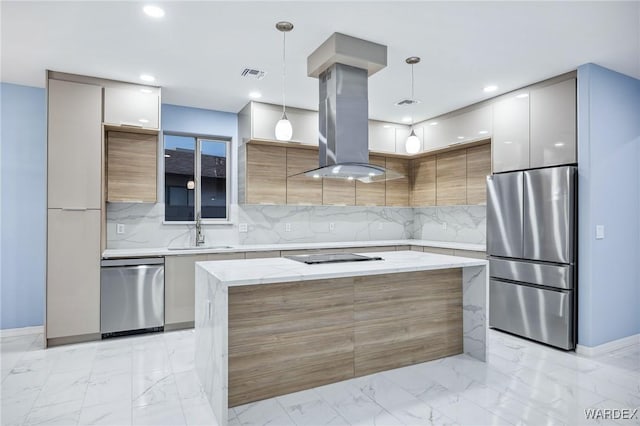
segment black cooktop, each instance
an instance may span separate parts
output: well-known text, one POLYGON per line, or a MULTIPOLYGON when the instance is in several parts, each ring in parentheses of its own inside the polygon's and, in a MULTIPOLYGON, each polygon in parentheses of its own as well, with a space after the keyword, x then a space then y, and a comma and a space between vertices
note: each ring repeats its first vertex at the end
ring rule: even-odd
POLYGON ((373 257, 349 253, 327 253, 325 254, 316 254, 304 255, 284 256, 284 257, 292 260, 308 264, 321 264, 330 263, 353 262, 364 261, 385 260, 380 257, 373 257))

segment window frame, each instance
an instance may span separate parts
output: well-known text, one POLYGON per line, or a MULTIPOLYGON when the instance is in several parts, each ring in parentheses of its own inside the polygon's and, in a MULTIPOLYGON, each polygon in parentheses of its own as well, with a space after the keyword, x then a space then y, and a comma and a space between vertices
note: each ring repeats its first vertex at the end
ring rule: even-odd
MULTIPOLYGON (((201 218, 201 223, 209 225, 228 225, 233 224, 230 217, 231 187, 231 158, 232 138, 228 136, 206 135, 198 133, 163 131, 162 134, 162 175, 163 202, 166 203, 164 195, 166 190, 166 183, 165 179, 166 175, 164 156, 165 150, 165 135, 174 136, 192 137, 195 139, 194 156, 194 180, 195 184, 194 205, 194 219, 202 212, 201 197, 201 141, 207 141, 225 143, 225 172, 226 176, 225 183, 225 204, 226 218, 201 218)), ((191 221, 167 221, 165 214, 166 210, 163 209, 163 224, 173 225, 195 224, 195 219, 191 221)))

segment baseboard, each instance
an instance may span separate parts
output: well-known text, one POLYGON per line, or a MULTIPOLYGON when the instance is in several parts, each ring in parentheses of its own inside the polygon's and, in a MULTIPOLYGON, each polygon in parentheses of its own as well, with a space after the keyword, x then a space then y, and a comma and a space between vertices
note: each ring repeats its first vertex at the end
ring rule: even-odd
POLYGON ((169 331, 173 331, 194 328, 194 321, 187 321, 189 322, 184 322, 168 324, 165 324, 164 327, 165 332, 169 331))
POLYGON ((37 334, 44 334, 44 326, 29 326, 31 327, 14 328, 10 329, 6 329, 0 330, 0 338, 9 337, 28 335, 37 334))
POLYGON ((577 345, 576 349, 576 353, 588 357, 594 357, 604 355, 619 349, 636 344, 640 344, 640 333, 600 345, 592 347, 580 345, 577 345))

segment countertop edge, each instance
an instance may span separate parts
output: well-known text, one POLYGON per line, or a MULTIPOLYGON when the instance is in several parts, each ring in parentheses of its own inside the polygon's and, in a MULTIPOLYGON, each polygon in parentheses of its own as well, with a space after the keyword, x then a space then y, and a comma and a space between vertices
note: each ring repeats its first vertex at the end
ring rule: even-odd
POLYGON ((387 246, 398 246, 405 245, 410 246, 431 247, 447 249, 473 251, 481 252, 486 251, 486 246, 482 244, 409 239, 407 240, 386 240, 352 241, 310 243, 295 243, 240 245, 230 245, 232 248, 214 249, 184 249, 150 248, 107 249, 102 254, 103 259, 121 258, 144 257, 177 256, 205 254, 218 254, 248 252, 300 250, 306 250, 356 247, 387 246))

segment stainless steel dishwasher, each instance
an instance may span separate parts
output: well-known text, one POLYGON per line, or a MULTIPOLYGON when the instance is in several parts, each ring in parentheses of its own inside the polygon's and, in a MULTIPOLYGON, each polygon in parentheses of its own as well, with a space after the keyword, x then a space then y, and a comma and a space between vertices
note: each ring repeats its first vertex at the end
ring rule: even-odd
POLYGON ((125 259, 103 260, 101 264, 101 277, 100 330, 103 338, 155 331, 162 331, 164 327, 164 258, 137 258, 135 259, 125 259))

